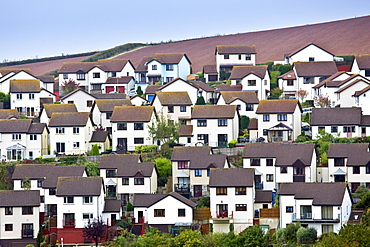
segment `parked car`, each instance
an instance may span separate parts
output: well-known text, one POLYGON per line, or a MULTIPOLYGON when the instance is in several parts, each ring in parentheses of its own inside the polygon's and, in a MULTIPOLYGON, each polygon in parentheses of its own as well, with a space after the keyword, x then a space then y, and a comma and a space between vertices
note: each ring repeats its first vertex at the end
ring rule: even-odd
POLYGON ((310 113, 311 115, 312 111, 312 107, 307 107, 309 108, 303 108, 303 110, 301 111, 303 111, 302 115, 304 115, 308 113, 310 113))
POLYGON ((307 131, 311 130, 310 129, 310 124, 306 123, 307 122, 302 122, 302 130, 307 131))

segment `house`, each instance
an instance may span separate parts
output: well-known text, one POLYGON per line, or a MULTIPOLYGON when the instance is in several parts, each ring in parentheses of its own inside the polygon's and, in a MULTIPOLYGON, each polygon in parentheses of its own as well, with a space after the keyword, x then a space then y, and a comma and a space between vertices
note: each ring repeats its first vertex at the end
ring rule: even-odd
POLYGON ((209 146, 204 146, 202 147, 174 147, 174 149, 171 157, 172 167, 172 190, 181 194, 188 198, 193 197, 209 196, 209 176, 211 168, 229 168, 230 166, 226 155, 222 154, 213 154, 212 148, 209 146))
MULTIPOLYGON (((132 76, 121 76, 123 77, 118 77, 114 78, 112 77, 108 78, 106 82, 102 85, 101 92, 104 93, 123 93, 128 95, 130 91, 135 89, 135 78, 132 76)), ((95 91, 93 92, 97 91, 99 90, 93 90, 95 91)))
POLYGON ((49 99, 53 103, 55 100, 55 95, 51 92, 47 91, 46 89, 40 88, 40 80, 10 80, 10 101, 11 109, 17 109, 20 113, 22 115, 29 117, 38 117, 41 109, 42 100, 49 99))
POLYGON ((105 152, 110 149, 111 144, 109 143, 111 142, 108 131, 93 131, 89 143, 90 147, 89 150, 92 150, 93 145, 97 145, 99 149, 99 153, 104 152, 105 152))
POLYGON ((67 94, 60 98, 61 103, 64 104, 75 104, 76 107, 78 112, 90 112, 96 97, 92 95, 80 88, 77 89, 67 94))
POLYGON ((157 82, 168 82, 172 81, 176 78, 181 78, 186 81, 187 76, 192 73, 190 69, 191 63, 189 59, 185 53, 157 53, 146 62, 147 70, 147 80, 150 84, 154 84, 157 82))
POLYGON ((130 99, 133 106, 142 106, 149 105, 150 103, 150 102, 141 96, 137 95, 136 95, 131 98, 130 99))
POLYGON ((83 238, 82 231, 89 220, 97 219, 101 216, 104 209, 104 193, 103 178, 99 177, 59 177, 58 179, 56 193, 58 209, 57 212, 57 234, 59 243, 63 242, 66 245, 86 244, 86 239, 83 238))
POLYGON ((152 57, 147 56, 146 55, 136 67, 135 72, 135 78, 138 84, 139 87, 139 84, 144 91, 145 91, 147 86, 148 86, 149 82, 147 79, 148 68, 147 65, 148 62, 151 61, 152 57))
POLYGON ((20 116, 19 112, 15 109, 0 109, 0 119, 19 119, 20 117, 20 116))
POLYGON ((212 65, 204 65, 203 68, 203 75, 206 83, 209 82, 217 81, 219 80, 219 76, 217 66, 216 64, 212 65))
POLYGON ((115 151, 134 151, 136 146, 143 145, 149 145, 153 144, 153 141, 149 134, 149 126, 154 122, 156 118, 155 113, 155 108, 152 106, 115 106, 111 117, 112 129, 112 149, 115 151))
POLYGON ((79 87, 83 90, 90 93, 102 93, 102 85, 106 82, 108 78, 112 77, 117 78, 124 76, 134 76, 134 67, 130 60, 126 59, 102 59, 95 62, 84 62, 64 63, 58 72, 59 78, 60 88, 66 81, 72 80, 79 84, 79 87))
POLYGON ((102 177, 104 181, 106 192, 106 198, 115 199, 119 199, 122 203, 122 205, 127 205, 128 201, 132 202, 134 195, 146 193, 148 194, 157 192, 157 180, 158 174, 154 163, 146 162, 142 162, 140 155, 134 154, 111 154, 109 155, 102 155, 100 162, 98 167, 100 171, 100 177, 102 177))
POLYGON ((104 223, 108 226, 115 226, 115 223, 119 220, 121 219, 122 213, 121 201, 119 200, 105 199, 104 205, 104 209, 103 209, 101 218, 104 223))
POLYGON ((77 108, 75 104, 45 104, 43 108, 40 113, 40 123, 46 123, 48 126, 51 117, 53 113, 58 113, 73 112, 77 112, 77 108))
POLYGON ((242 168, 233 168, 229 169, 211 169, 209 186, 210 190, 210 204, 211 216, 210 223, 213 224, 213 232, 221 232, 228 233, 230 228, 230 224, 234 224, 234 233, 238 234, 248 227, 253 225, 254 211, 254 200, 255 196, 254 183, 254 169, 242 168))
POLYGON ((291 64, 291 65, 296 62, 301 62, 322 61, 334 61, 334 55, 326 50, 313 43, 309 43, 303 47, 298 49, 294 51, 289 54, 285 54, 284 56, 285 64, 291 64))
POLYGON ((185 146, 192 146, 192 140, 194 136, 193 133, 193 125, 180 125, 179 130, 179 143, 184 145, 185 146))
POLYGON ((361 90, 357 91, 353 94, 355 105, 353 106, 360 107, 361 107, 364 115, 370 115, 370 107, 366 107, 370 105, 370 96, 369 89, 370 91, 370 86, 367 86, 361 90))
POLYGON ((370 79, 370 56, 369 54, 365 54, 363 55, 355 55, 351 70, 351 72, 355 74, 359 74, 367 78, 368 79, 370 79))
POLYGON ((0 230, 0 244, 5 247, 18 246, 36 245, 36 239, 40 228, 39 217, 40 196, 39 191, 30 191, 8 190, 0 190, 0 204, 1 222, 2 226, 0 230))
POLYGON ((190 227, 193 223, 193 211, 197 204, 190 200, 182 196, 175 192, 171 192, 170 194, 136 194, 133 204, 134 208, 134 218, 137 219, 137 223, 145 223, 151 227, 154 227, 165 233, 171 233, 172 228, 177 228, 180 226, 186 226, 190 227))
POLYGON ((254 175, 256 189, 270 190, 278 189, 281 183, 288 182, 316 182, 316 153, 314 144, 296 144, 274 143, 249 143, 244 146, 243 153, 243 168, 254 168, 255 176, 254 175))
POLYGON ((207 146, 218 147, 226 147, 231 140, 237 140, 239 132, 239 114, 237 110, 237 106, 233 105, 195 105, 192 112, 191 117, 191 124, 193 127, 193 136, 192 145, 197 145, 197 142, 207 146))
POLYGON ((198 88, 198 95, 203 97, 206 103, 210 103, 215 104, 216 102, 216 94, 215 89, 210 86, 207 84, 201 81, 191 81, 187 83, 189 83, 194 86, 198 88))
POLYGON ((37 157, 48 154, 48 129, 45 124, 41 123, 32 123, 32 119, 2 119, 0 122, 0 130, 1 140, 0 144, 1 160, 12 161, 27 159, 34 159, 37 157))
POLYGON ((50 119, 49 125, 50 135, 50 149, 52 153, 57 154, 64 154, 68 155, 73 154, 85 154, 90 151, 90 147, 89 142, 91 139, 93 129, 93 125, 88 112, 65 112, 63 113, 53 113, 50 119))
POLYGON ((266 141, 271 142, 294 141, 301 133, 301 117, 302 109, 300 104, 298 100, 290 99, 284 100, 264 100, 260 101, 258 107, 256 111, 258 122, 258 137, 263 137, 266 141))
POLYGON ((292 98, 296 98, 298 97, 297 92, 300 90, 297 82, 297 78, 293 70, 290 70, 277 78, 277 86, 281 89, 283 90, 282 97, 286 99, 292 98))
POLYGON ((234 85, 242 85, 242 91, 254 91, 257 95, 259 100, 264 100, 268 97, 270 90, 270 76, 268 70, 268 65, 262 65, 254 66, 251 65, 247 66, 234 66, 230 76, 231 84, 234 85))
POLYGON ((246 116, 250 118, 257 118, 256 111, 259 101, 255 92, 249 91, 221 91, 217 101, 217 105, 237 105, 237 108, 240 116, 246 116))
MULTIPOLYGON (((352 107, 356 106, 356 101, 353 99, 356 99, 353 95, 362 90, 370 86, 370 80, 366 79, 365 80, 361 79, 357 79, 350 83, 349 83, 338 90, 334 93, 337 95, 337 101, 341 108, 342 107, 352 107)), ((369 107, 365 107, 363 108, 367 108, 369 107)))
POLYGON ((250 46, 244 45, 245 46, 233 45, 221 45, 216 47, 215 51, 216 59, 216 68, 220 75, 220 79, 224 80, 228 79, 227 73, 231 72, 234 66, 239 65, 237 66, 244 65, 256 65, 256 49, 254 45, 250 46))
POLYGON ((152 101, 154 97, 156 92, 160 91, 160 87, 161 89, 162 85, 148 85, 146 88, 145 92, 146 98, 146 99, 148 102, 152 102, 152 101))
POLYGON ((319 237, 323 234, 331 232, 338 233, 342 226, 347 223, 348 220, 351 213, 352 201, 348 186, 344 183, 287 183, 282 185, 279 191, 280 217, 280 227, 284 228, 289 224, 299 222, 301 226, 315 228, 319 237))
POLYGON ((175 122, 190 120, 191 116, 191 108, 193 104, 187 92, 183 91, 184 92, 157 92, 152 102, 152 106, 155 106, 156 113, 160 114, 164 117, 175 122))
POLYGON ((369 176, 370 172, 370 160, 369 143, 330 143, 328 153, 327 155, 328 159, 328 176, 323 178, 323 181, 328 182, 346 182, 350 188, 351 192, 355 192, 359 185, 363 185, 370 189, 370 180, 369 176))
MULTIPOLYGON (((249 140, 253 141, 258 140, 258 119, 250 119, 249 125, 248 125, 247 129, 249 132, 249 140)), ((265 139, 262 137, 264 142, 265 139)))
POLYGON ((91 109, 92 118, 94 125, 103 128, 109 132, 109 134, 112 134, 112 128, 110 120, 115 106, 131 106, 132 104, 130 100, 128 99, 96 99, 91 109))

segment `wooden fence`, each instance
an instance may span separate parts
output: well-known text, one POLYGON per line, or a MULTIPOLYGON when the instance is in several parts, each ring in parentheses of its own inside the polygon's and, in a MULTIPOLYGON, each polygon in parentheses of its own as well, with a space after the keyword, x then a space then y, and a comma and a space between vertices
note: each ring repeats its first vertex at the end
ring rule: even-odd
POLYGON ((207 219, 211 218, 211 213, 209 208, 198 208, 194 209, 194 220, 198 220, 207 219))
POLYGON ((260 209, 260 218, 279 218, 280 216, 280 212, 279 208, 273 208, 263 209, 264 208, 260 209))

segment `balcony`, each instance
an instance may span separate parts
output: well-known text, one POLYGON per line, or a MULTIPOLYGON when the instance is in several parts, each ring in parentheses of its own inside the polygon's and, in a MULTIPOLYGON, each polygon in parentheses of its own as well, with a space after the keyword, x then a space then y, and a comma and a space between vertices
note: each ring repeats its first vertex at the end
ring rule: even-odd
POLYGON ((106 192, 106 194, 105 198, 108 199, 117 199, 117 195, 116 192, 108 192, 110 191, 106 192))
POLYGON ((211 211, 211 218, 219 220, 226 220, 233 219, 233 211, 211 211))
POLYGON ((63 221, 63 227, 74 227, 76 226, 76 222, 75 219, 66 219, 64 220, 63 221))
POLYGON ((292 220, 293 222, 310 223, 339 223, 340 221, 340 214, 337 215, 337 218, 333 219, 334 218, 322 218, 321 215, 315 216, 317 215, 312 215, 312 213, 306 213, 299 216, 301 217, 297 217, 296 213, 293 213, 292 216, 292 220))
POLYGON ((176 184, 175 187, 175 192, 190 192, 190 189, 188 184, 183 185, 181 184, 176 184))
POLYGON ((264 186, 263 187, 263 182, 255 182, 255 189, 263 190, 264 186))

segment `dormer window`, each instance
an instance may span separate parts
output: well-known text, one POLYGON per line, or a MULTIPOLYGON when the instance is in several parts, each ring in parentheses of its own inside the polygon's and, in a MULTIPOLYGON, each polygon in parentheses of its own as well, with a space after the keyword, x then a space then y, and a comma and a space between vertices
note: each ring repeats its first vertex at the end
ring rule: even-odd
POLYGON ((77 80, 85 80, 85 73, 80 73, 82 72, 78 73, 77 74, 77 80))
POLYGON ((334 166, 344 166, 345 162, 345 158, 334 158, 334 166))

